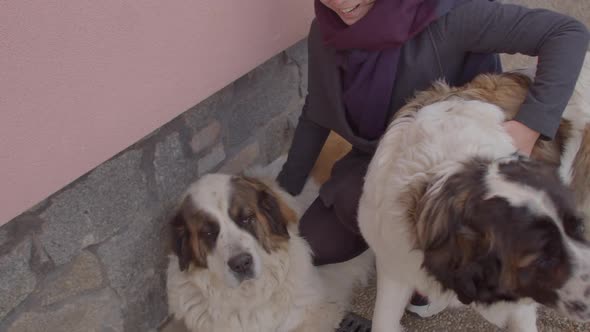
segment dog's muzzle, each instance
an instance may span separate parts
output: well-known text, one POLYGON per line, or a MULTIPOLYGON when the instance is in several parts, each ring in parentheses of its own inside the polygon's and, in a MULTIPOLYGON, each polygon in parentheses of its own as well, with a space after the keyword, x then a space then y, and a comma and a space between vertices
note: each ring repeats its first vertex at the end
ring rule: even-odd
POLYGON ((237 279, 241 282, 242 281, 250 279, 254 277, 254 263, 252 255, 248 253, 240 253, 228 259, 228 266, 237 279))

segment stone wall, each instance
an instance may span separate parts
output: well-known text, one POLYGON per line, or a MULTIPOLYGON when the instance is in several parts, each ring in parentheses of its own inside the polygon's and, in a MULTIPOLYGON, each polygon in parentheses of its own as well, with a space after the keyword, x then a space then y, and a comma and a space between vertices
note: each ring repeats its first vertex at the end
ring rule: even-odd
POLYGON ((302 41, 268 61, 119 154, 0 228, 0 331, 14 332, 19 331, 153 331, 168 317, 165 290, 165 254, 168 244, 167 221, 179 196, 188 184, 203 174, 212 171, 236 172, 252 164, 270 162, 285 150, 291 138, 302 105, 307 82, 306 41, 302 41))

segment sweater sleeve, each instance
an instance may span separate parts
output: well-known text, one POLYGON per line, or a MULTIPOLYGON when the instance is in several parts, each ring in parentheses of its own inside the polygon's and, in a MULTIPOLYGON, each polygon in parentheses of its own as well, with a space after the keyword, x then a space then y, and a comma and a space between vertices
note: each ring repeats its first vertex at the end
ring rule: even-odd
POLYGON ((589 34, 587 28, 580 22, 571 17, 543 9, 534 9, 484 0, 472 0, 450 12, 444 19, 444 34, 445 42, 450 43, 458 50, 465 52, 524 54, 538 57, 537 72, 524 102, 515 119, 532 129, 538 131, 544 139, 553 139, 557 131, 562 114, 573 92, 589 44, 589 34))
POLYGON ((291 146, 288 153, 287 159, 277 179, 280 186, 292 195, 296 195, 300 193, 304 186, 308 176, 316 161, 329 134, 330 130, 316 124, 307 118, 308 106, 307 97, 296 128, 291 146))

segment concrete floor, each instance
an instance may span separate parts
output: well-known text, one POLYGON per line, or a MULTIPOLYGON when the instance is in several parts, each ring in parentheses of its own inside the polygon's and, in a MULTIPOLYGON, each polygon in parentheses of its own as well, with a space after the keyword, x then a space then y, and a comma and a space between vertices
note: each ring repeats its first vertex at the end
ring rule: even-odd
MULTIPOLYGON (((500 331, 469 309, 450 309, 426 320, 409 315, 404 316, 402 323, 406 328, 408 332, 441 332, 445 331, 460 332, 467 331, 490 332, 500 331)), ((524 5, 530 7, 537 7, 550 9, 570 15, 580 20, 590 27, 590 0, 505 0, 503 2, 524 5)), ((570 321, 545 308, 541 308, 539 312, 538 327, 540 332, 590 332, 590 324, 582 324, 570 321)), ((370 286, 359 291, 353 304, 353 311, 366 318, 371 319, 375 298, 375 284, 373 281, 370 286)), ((518 55, 503 55, 502 59, 505 69, 509 69, 526 66, 535 62, 534 58, 518 55)), ((164 327, 163 332, 185 332, 184 327, 177 322, 171 322, 164 327)))

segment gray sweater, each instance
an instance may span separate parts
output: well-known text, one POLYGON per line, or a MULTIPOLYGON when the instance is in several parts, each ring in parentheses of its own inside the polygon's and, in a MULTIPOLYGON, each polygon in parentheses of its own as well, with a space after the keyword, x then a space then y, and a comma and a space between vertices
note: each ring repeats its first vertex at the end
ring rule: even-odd
MULTIPOLYGON (((533 9, 483 0, 473 0, 459 6, 433 23, 426 29, 403 46, 392 96, 390 118, 416 91, 428 88, 434 80, 443 78, 452 84, 461 77, 466 56, 469 52, 482 53, 518 53, 538 57, 537 73, 534 82, 517 116, 516 120, 537 131, 546 139, 552 139, 557 131, 562 113, 572 93, 588 47, 589 35, 587 28, 580 22, 568 16, 542 9, 533 9)), ((356 135, 348 124, 341 96, 341 83, 334 50, 323 45, 318 27, 314 21, 308 37, 309 84, 307 97, 294 136, 287 160, 278 178, 282 187, 292 194, 299 194, 330 131, 334 130, 352 144, 357 152, 373 154, 379 140, 367 140, 356 135)))

